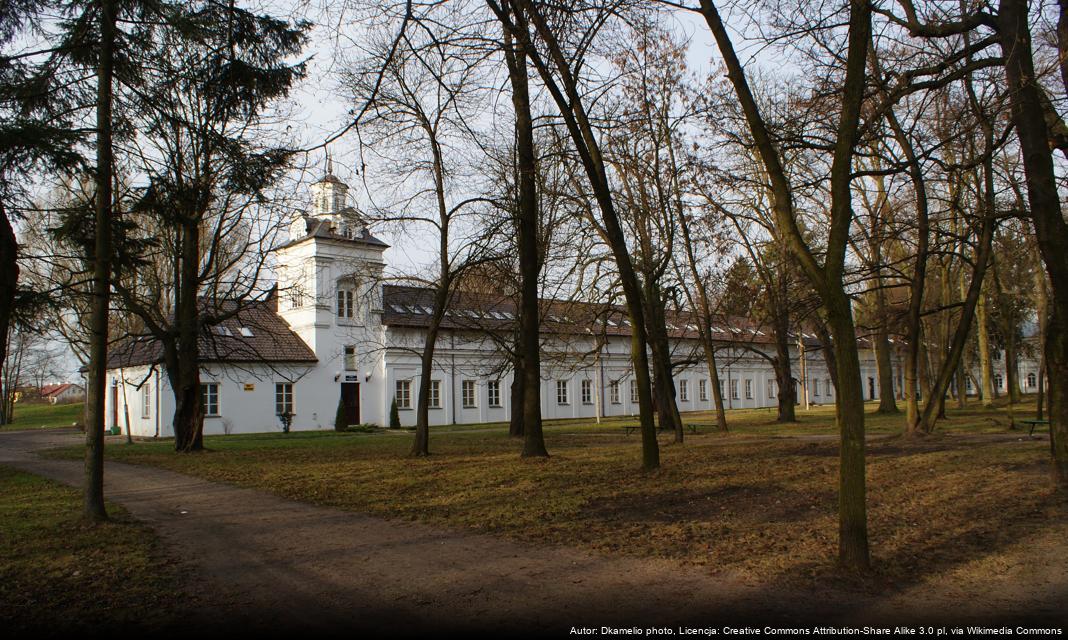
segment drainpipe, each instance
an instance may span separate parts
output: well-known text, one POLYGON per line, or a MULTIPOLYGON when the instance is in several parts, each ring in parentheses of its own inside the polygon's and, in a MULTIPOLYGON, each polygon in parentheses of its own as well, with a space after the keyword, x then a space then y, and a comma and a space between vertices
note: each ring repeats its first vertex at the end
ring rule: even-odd
POLYGON ((155 431, 154 438, 158 438, 160 431, 160 409, 161 405, 160 396, 160 373, 158 369, 155 372, 155 400, 156 404, 155 419, 155 431))
POLYGON ((596 357, 598 369, 597 386, 596 390, 597 398, 595 405, 595 412, 596 423, 600 424, 602 415, 604 411, 603 404, 603 391, 604 377, 603 360, 601 354, 603 345, 599 343, 596 357))
POLYGON ((455 359, 455 333, 454 331, 450 333, 451 354, 450 355, 450 402, 451 424, 457 424, 455 389, 456 370, 455 359))

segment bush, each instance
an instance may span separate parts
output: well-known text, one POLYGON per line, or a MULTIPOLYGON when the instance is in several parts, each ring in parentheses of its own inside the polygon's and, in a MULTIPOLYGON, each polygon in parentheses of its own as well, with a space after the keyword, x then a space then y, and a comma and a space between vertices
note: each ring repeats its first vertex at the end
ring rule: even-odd
POLYGON ((389 420, 389 429, 399 429, 401 425, 398 407, 396 400, 394 397, 391 404, 389 420))
POLYGON ((360 423, 362 424, 348 426, 345 430, 346 432, 355 433, 372 433, 377 431, 380 429, 379 425, 372 423, 360 423))
POLYGON ((339 399, 336 412, 335 421, 335 431, 342 432, 346 431, 348 426, 346 423, 346 415, 343 401, 339 393, 339 399))

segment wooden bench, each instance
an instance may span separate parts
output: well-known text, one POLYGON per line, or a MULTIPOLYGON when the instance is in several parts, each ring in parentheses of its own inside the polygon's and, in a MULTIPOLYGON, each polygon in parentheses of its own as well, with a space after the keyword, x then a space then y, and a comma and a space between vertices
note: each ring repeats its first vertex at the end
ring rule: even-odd
MULTIPOLYGON (((623 426, 626 436, 629 436, 633 431, 640 430, 641 426, 636 424, 634 425, 627 425, 623 426)), ((688 429, 691 433, 696 434, 698 433, 698 424, 684 424, 684 428, 688 429)), ((667 429, 660 428, 659 431, 664 431, 667 429)))
POLYGON ((1035 429, 1039 425, 1043 425, 1047 426, 1047 431, 1049 424, 1049 420, 1043 419, 1033 419, 1029 420, 1020 420, 1024 424, 1030 425, 1029 433, 1029 437, 1032 437, 1035 429))

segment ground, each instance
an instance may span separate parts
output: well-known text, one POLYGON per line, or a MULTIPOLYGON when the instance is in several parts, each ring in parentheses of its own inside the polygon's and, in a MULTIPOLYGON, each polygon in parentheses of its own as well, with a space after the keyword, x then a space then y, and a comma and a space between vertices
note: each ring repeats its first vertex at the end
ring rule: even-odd
POLYGON ((59 404, 55 405, 45 402, 24 403, 15 404, 14 419, 11 424, 0 426, 0 431, 46 428, 69 427, 77 423, 81 423, 83 418, 84 404, 80 403, 59 404))
MULTIPOLYGON (((429 459, 408 459, 409 433, 365 434, 305 433, 207 438, 208 453, 177 456, 166 442, 110 445, 109 458, 139 465, 109 464, 110 495, 179 547, 196 539, 197 570, 252 611, 271 610, 274 620, 313 609, 324 626, 351 620, 357 605, 360 625, 388 628, 402 618, 407 626, 538 624, 549 630, 570 623, 694 624, 759 613, 762 621, 872 622, 877 620, 1026 621, 1063 624, 1068 581, 1068 514, 1047 479, 1045 438, 1010 430, 1006 409, 956 411, 936 436, 913 440, 899 437, 901 417, 870 416, 869 515, 876 573, 859 579, 834 569, 836 450, 828 407, 806 413, 800 426, 770 425, 771 413, 758 411, 732 413, 732 435, 712 433, 708 416, 689 414, 684 420, 702 424, 700 434, 679 445, 662 436, 662 470, 640 473, 639 438, 623 435, 622 422, 551 424, 547 429, 549 460, 521 460, 517 444, 498 427, 435 429, 429 459)), ((19 462, 77 483, 76 448, 42 461, 26 453, 46 444, 0 438, 0 451, 23 448, 19 462)), ((1018 406, 1013 418, 1032 415, 1018 406)))
POLYGON ((179 565, 161 548, 150 528, 130 518, 123 508, 110 504, 111 522, 93 526, 80 520, 81 492, 40 477, 0 466, 0 558, 0 618, 9 631, 53 627, 82 632, 89 631, 101 616, 121 625, 136 621, 139 627, 160 629, 174 622, 172 599, 179 590, 179 565))

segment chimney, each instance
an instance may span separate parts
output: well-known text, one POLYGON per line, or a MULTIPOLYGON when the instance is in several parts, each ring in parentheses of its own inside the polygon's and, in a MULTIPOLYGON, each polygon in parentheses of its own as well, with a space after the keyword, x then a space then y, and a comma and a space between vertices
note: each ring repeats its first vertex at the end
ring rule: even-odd
POLYGON ((276 282, 270 290, 265 301, 268 309, 272 312, 277 313, 278 311, 278 285, 276 282))

